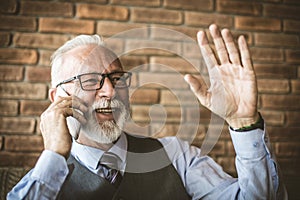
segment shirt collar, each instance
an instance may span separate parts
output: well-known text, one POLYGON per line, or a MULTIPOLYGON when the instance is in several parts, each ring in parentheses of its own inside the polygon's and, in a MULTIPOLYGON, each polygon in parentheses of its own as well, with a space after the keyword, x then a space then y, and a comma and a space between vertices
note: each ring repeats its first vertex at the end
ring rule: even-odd
MULTIPOLYGON (((98 165, 98 163, 104 152, 103 150, 88 146, 80 144, 74 140, 73 141, 73 142, 71 150, 71 154, 81 163, 89 168, 96 169, 98 165)), ((122 162, 122 165, 125 165, 126 160, 127 148, 127 141, 126 137, 124 133, 123 132, 118 140, 108 151, 109 152, 113 153, 119 156, 122 162)))

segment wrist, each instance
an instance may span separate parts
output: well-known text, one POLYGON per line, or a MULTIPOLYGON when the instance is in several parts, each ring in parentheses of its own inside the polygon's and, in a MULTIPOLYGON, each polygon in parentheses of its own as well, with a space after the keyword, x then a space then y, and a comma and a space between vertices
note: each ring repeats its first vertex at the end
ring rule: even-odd
POLYGON ((256 123, 257 123, 257 121, 261 118, 260 113, 257 112, 254 116, 242 118, 230 119, 226 120, 230 127, 234 130, 241 129, 241 128, 250 126, 256 123))
MULTIPOLYGON (((230 126, 231 129, 238 132, 251 131, 251 130, 260 129, 264 130, 264 121, 260 113, 255 114, 258 115, 252 120, 256 119, 255 122, 251 123, 252 124, 244 123, 244 125, 242 126, 238 126, 238 128, 236 128, 232 126, 230 126)), ((242 121, 245 122, 246 122, 247 121, 242 121)), ((241 123, 240 125, 242 125, 241 123)))

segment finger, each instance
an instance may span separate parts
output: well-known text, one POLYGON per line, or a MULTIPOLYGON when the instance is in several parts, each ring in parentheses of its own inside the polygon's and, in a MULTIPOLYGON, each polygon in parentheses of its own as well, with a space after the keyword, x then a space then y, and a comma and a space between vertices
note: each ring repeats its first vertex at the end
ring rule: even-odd
POLYGON ((218 56, 222 65, 223 64, 229 63, 228 53, 222 37, 220 32, 218 28, 215 24, 212 24, 209 28, 211 34, 215 45, 218 56))
POLYGON ((208 88, 203 78, 197 78, 189 74, 188 74, 184 76, 185 81, 188 83, 191 89, 196 96, 198 98, 202 105, 209 107, 209 97, 208 88))
POLYGON ((54 102, 53 106, 58 106, 60 108, 75 108, 83 112, 84 113, 88 111, 88 107, 86 105, 84 101, 79 98, 75 96, 70 96, 66 97, 58 97, 58 100, 54 102))
POLYGON ((241 64, 238 50, 234 42, 233 37, 231 33, 228 29, 223 29, 221 32, 223 39, 224 39, 227 50, 228 50, 229 58, 231 62, 232 63, 236 65, 240 65, 241 64))
POLYGON ((64 116, 67 117, 71 116, 78 120, 81 124, 85 124, 87 121, 87 120, 84 115, 80 112, 79 113, 76 109, 70 108, 66 108, 68 109, 64 109, 64 116))
POLYGON ((88 111, 88 107, 84 101, 76 96, 72 95, 71 98, 72 96, 72 107, 78 109, 84 113, 88 111))
POLYGON ((197 38, 198 42, 202 55, 203 58, 207 66, 208 70, 209 70, 218 65, 217 61, 213 52, 210 46, 209 45, 207 37, 204 31, 199 31, 197 34, 197 38))
POLYGON ((241 58, 242 64, 243 67, 249 70, 253 70, 253 66, 250 53, 247 43, 244 36, 240 36, 238 39, 238 43, 241 54, 241 58))

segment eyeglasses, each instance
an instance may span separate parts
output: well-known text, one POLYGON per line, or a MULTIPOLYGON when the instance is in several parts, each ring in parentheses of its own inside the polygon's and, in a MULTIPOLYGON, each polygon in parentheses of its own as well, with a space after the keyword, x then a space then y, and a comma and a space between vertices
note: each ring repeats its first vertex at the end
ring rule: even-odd
POLYGON ((63 81, 56 85, 56 87, 57 87, 63 84, 71 82, 77 79, 78 79, 82 90, 88 91, 92 91, 101 89, 105 81, 105 78, 108 78, 111 82, 114 88, 125 88, 130 86, 132 73, 130 72, 126 72, 120 71, 122 72, 113 72, 108 74, 94 73, 87 73, 79 75, 73 77, 63 81))

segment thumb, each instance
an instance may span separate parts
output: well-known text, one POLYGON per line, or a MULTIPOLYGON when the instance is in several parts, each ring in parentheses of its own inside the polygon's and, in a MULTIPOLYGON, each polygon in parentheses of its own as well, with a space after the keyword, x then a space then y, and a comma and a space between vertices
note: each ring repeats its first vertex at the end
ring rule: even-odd
POLYGON ((210 101, 207 101, 209 96, 208 88, 203 78, 201 77, 197 78, 194 76, 190 74, 188 74, 184 76, 185 81, 189 84, 190 88, 197 98, 198 98, 202 105, 206 106, 210 105, 207 103, 210 101))

